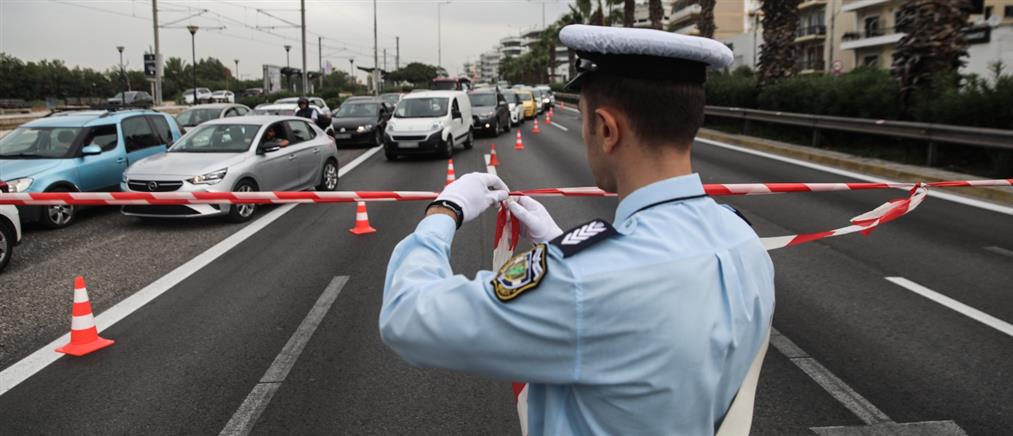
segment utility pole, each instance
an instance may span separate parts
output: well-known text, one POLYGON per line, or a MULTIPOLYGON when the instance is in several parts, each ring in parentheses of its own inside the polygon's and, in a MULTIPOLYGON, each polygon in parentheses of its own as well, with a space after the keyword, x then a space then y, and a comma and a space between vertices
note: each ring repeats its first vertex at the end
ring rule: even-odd
POLYGON ((162 64, 159 41, 159 34, 158 15, 157 0, 152 0, 153 27, 154 33, 155 74, 154 91, 154 105, 162 105, 162 75, 163 71, 162 64))
POLYGON ((320 71, 319 82, 320 89, 323 89, 324 75, 324 67, 322 59, 322 37, 318 36, 318 62, 320 71))
POLYGON ((235 74, 237 82, 241 81, 239 69, 239 61, 238 59, 234 59, 235 66, 235 70, 236 74, 235 74))
POLYGON ((355 83, 354 64, 354 58, 350 58, 349 61, 350 65, 349 76, 351 83, 352 84, 354 88, 355 83))
POLYGON ((379 97, 379 70, 378 47, 377 17, 377 1, 373 0, 373 12, 374 24, 373 28, 374 38, 374 66, 372 74, 373 78, 374 95, 379 97))
POLYGON ((384 70, 385 72, 388 68, 387 59, 387 55, 386 48, 384 48, 383 51, 383 62, 384 70))
POLYGON ((195 106, 199 104, 197 88, 197 63, 195 53, 195 33, 198 31, 199 27, 194 25, 190 25, 186 27, 191 34, 192 40, 193 80, 193 97, 194 95, 193 103, 195 106))
POLYGON ((442 33, 441 14, 441 7, 443 3, 442 2, 437 4, 438 14, 438 60, 437 67, 442 67, 442 46, 441 48, 442 40, 442 36, 441 31, 442 33))
POLYGON ((286 52, 286 71, 285 77, 288 82, 287 86, 291 92, 292 87, 290 73, 291 73, 290 68, 290 53, 291 45, 285 44, 284 48, 286 52))
POLYGON ((302 44, 302 74, 301 72, 302 80, 302 94, 304 95, 308 93, 308 82, 307 59, 306 32, 305 9, 305 0, 300 0, 302 44))
POLYGON ((396 41, 395 60, 395 70, 396 70, 400 69, 399 62, 399 36, 394 37, 396 41))

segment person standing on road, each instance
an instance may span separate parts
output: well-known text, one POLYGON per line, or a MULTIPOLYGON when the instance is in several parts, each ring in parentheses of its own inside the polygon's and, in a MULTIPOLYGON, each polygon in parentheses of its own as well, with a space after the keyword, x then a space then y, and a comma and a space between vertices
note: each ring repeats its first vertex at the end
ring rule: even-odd
POLYGON ((319 119, 319 114, 316 108, 310 106, 308 99, 304 97, 300 97, 297 102, 298 109, 295 113, 295 116, 304 118, 312 120, 315 122, 319 119))
MULTIPOLYGON (((580 56, 579 73, 567 86, 578 91, 588 162, 598 186, 621 198, 613 223, 598 218, 564 233, 541 204, 527 196, 506 202, 535 246, 505 263, 498 271, 479 271, 473 279, 453 274, 449 260, 454 230, 509 196, 505 182, 489 174, 466 174, 444 189, 415 230, 394 249, 388 268, 379 325, 383 341, 404 359, 417 366, 449 368, 499 379, 528 382, 526 430, 532 435, 713 435, 731 414, 742 401, 751 417, 752 391, 746 375, 756 375, 766 347, 774 305, 774 270, 769 256, 746 220, 706 196, 699 176, 691 171, 690 149, 703 117, 706 67, 728 67, 733 53, 717 41, 652 30, 572 25, 561 30, 560 40, 580 56)), ((749 420, 734 430, 732 434, 748 434, 749 420)))

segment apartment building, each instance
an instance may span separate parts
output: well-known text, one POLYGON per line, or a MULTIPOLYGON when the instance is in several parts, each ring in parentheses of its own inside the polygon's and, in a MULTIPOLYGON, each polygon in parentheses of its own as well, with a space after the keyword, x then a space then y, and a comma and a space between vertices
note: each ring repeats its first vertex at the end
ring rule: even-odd
MULTIPOLYGON (((897 29, 899 14, 904 0, 853 0, 844 4, 842 12, 852 14, 855 30, 842 34, 841 49, 852 52, 855 66, 868 66, 887 69, 891 67, 895 49, 905 34, 897 29)), ((964 30, 969 45, 967 63, 960 73, 988 76, 991 63, 1000 62, 1008 66, 1013 64, 1013 0, 983 0, 975 3, 979 10, 971 15, 968 25, 964 30)))
MULTIPOLYGON (((720 40, 730 39, 751 31, 755 19, 751 12, 759 9, 759 0, 717 0, 714 11, 716 30, 714 38, 720 40)), ((668 18, 668 22, 665 28, 678 33, 690 35, 699 35, 699 30, 697 26, 701 10, 697 0, 677 0, 671 3, 671 9, 666 11, 668 18)))
POLYGON ((480 55, 479 62, 479 78, 481 82, 492 83, 498 80, 499 76, 499 67, 501 56, 498 48, 489 51, 480 55))
POLYGON ((854 66, 854 58, 842 48, 839 43, 845 34, 854 31, 855 21, 843 16, 843 0, 805 0, 798 6, 799 12, 799 22, 797 26, 795 43, 798 50, 798 62, 797 69, 801 74, 829 72, 842 72, 851 70, 854 66))
MULTIPOLYGON (((651 26, 649 7, 649 3, 636 3, 634 17, 634 28, 650 28, 651 26)), ((661 24, 663 29, 668 28, 671 18, 671 13, 672 9, 671 5, 665 4, 663 6, 663 14, 661 24)), ((623 22, 619 21, 613 24, 615 26, 621 26, 623 22)))

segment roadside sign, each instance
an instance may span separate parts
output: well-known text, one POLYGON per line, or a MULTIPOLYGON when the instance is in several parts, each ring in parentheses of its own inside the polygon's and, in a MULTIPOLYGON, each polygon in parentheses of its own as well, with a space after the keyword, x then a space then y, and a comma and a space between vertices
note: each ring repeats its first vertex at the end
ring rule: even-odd
POLYGON ((834 76, 839 76, 843 71, 843 62, 840 60, 835 60, 832 64, 831 71, 834 76))
POLYGON ((144 54, 144 72, 145 76, 150 77, 156 77, 156 58, 154 54, 144 54))

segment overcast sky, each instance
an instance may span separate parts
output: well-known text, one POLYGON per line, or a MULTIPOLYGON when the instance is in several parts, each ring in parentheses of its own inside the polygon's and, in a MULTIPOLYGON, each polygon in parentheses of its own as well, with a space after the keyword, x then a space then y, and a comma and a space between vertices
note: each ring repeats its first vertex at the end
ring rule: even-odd
MULTIPOLYGON (((151 0, 0 0, 0 50, 24 60, 59 59, 71 66, 76 65, 104 70, 118 65, 117 45, 125 46, 124 58, 130 69, 142 69, 144 52, 154 45, 151 0)), ((159 22, 171 28, 160 28, 160 41, 163 58, 175 56, 191 60, 190 35, 184 26, 192 24, 202 27, 196 38, 197 57, 216 57, 233 69, 232 59, 239 59, 239 73, 243 79, 260 79, 262 64, 286 65, 284 44, 292 44, 291 61, 293 67, 301 67, 300 32, 284 22, 257 11, 261 10, 287 21, 299 23, 299 1, 208 0, 178 1, 159 0, 159 22), (271 30, 276 36, 249 27, 279 26, 271 30), (192 18, 185 18, 204 9, 211 12, 192 18), (209 29, 223 26, 224 30, 209 29)), ((457 73, 464 62, 477 60, 478 55, 494 46, 500 38, 541 26, 543 2, 536 0, 452 0, 442 5, 442 64, 452 74, 457 73)), ((323 59, 346 71, 350 68, 348 58, 354 57, 356 66, 372 66, 372 0, 306 0, 308 69, 318 69, 317 34, 324 36, 323 59)), ((401 65, 414 61, 437 64, 437 2, 428 0, 378 0, 380 63, 383 67, 382 50, 387 48, 389 70, 394 68, 395 36, 400 36, 401 65)), ((545 22, 550 23, 567 11, 569 0, 545 0, 545 22)))

